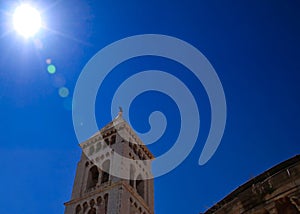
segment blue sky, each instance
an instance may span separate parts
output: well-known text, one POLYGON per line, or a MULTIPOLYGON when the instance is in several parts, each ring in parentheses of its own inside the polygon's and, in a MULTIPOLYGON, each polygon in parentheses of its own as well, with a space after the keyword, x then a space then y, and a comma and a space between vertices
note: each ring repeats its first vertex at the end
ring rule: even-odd
MULTIPOLYGON (((181 66, 170 60, 152 57, 143 57, 130 60, 122 64, 112 71, 99 90, 96 105, 97 126, 101 127, 111 120, 110 103, 115 90, 121 82, 131 75, 145 69, 157 69, 168 71, 182 79, 188 85, 195 97, 201 114, 201 130, 194 149, 185 161, 173 171, 155 180, 155 212, 159 214, 164 213, 198 213, 205 210, 246 181, 278 163, 299 153, 300 89, 300 53, 300 3, 294 0, 276 1, 205 1, 199 0, 182 2, 178 0, 168 1, 105 1, 95 0, 33 1, 34 5, 42 10, 47 29, 42 30, 34 40, 25 40, 11 30, 10 15, 18 2, 5 0, 0 3, 1 20, 0 45, 0 121, 1 133, 0 137, 1 195, 0 213, 14 214, 19 213, 63 213, 64 209, 63 203, 70 199, 76 165, 80 157, 80 151, 73 127, 70 106, 75 85, 81 71, 90 58, 101 49, 113 42, 126 37, 144 33, 164 34, 177 37, 190 43, 202 52, 214 67, 222 83, 226 97, 227 107, 227 122, 225 132, 219 148, 210 161, 204 166, 198 166, 198 159, 208 134, 210 123, 210 111, 208 98, 202 86, 181 66), (67 87, 71 94, 66 98, 59 97, 58 89, 62 86, 67 87), (46 59, 51 59, 51 63, 56 66, 56 73, 51 75, 47 71, 46 59)), ((160 110, 165 113, 168 123, 166 132, 159 141, 149 147, 155 155, 162 154, 171 147, 180 127, 179 110, 171 99, 164 95, 156 92, 149 92, 141 95, 133 102, 130 111, 131 122, 137 130, 145 131, 149 128, 146 122, 150 112, 160 110)))

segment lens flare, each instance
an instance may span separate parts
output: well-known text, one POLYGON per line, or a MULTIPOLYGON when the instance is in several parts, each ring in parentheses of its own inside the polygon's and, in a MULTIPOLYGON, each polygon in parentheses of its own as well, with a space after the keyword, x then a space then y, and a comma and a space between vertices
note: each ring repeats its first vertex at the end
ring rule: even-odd
POLYGON ((56 71, 56 67, 55 66, 51 64, 52 65, 48 65, 47 69, 50 74, 54 74, 56 71))
POLYGON ((54 75, 53 78, 53 86, 57 88, 60 88, 64 86, 65 84, 66 86, 66 81, 63 75, 58 73, 54 75))
POLYGON ((68 97, 69 93, 69 89, 65 87, 61 87, 59 90, 59 95, 63 98, 64 98, 68 97))
POLYGON ((51 60, 49 57, 47 60, 46 58, 46 62, 49 66, 50 65, 52 61, 51 60))

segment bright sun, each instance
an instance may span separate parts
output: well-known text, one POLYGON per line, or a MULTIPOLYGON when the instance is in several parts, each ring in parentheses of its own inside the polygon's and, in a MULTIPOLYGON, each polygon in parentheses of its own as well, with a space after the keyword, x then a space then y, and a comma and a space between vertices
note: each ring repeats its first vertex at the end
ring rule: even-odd
POLYGON ((26 4, 23 4, 16 8, 16 9, 13 15, 13 22, 15 30, 20 34, 26 38, 32 37, 33 36, 37 33, 41 26, 41 18, 39 12, 34 8, 26 4))

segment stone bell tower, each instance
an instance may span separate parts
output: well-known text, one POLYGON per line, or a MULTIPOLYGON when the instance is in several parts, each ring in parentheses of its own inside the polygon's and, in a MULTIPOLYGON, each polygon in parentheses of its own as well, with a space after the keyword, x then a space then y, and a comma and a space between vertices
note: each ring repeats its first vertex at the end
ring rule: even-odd
POLYGON ((71 200, 65 203, 65 214, 154 214, 154 188, 151 170, 151 161, 154 157, 128 124, 122 117, 122 112, 120 111, 117 117, 86 141, 79 145, 83 150, 80 161, 78 162, 76 174, 74 182, 71 200), (131 161, 124 161, 124 158, 131 161), (116 176, 119 172, 121 176, 116 176))

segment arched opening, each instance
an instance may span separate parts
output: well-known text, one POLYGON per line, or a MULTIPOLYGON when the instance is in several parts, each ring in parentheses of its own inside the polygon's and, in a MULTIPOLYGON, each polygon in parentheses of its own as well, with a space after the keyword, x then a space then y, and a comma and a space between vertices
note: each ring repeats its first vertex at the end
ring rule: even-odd
POLYGON ((101 147, 101 142, 98 142, 96 145, 96 152, 100 151, 102 146, 101 147))
POLYGON ((277 210, 278 213, 293 214, 298 214, 300 213, 296 206, 292 203, 288 197, 284 197, 284 198, 279 199, 275 202, 275 206, 277 210))
POLYGON ((144 199, 144 192, 145 186, 145 182, 142 178, 140 174, 137 178, 136 183, 136 189, 138 194, 144 199))
POLYGON ((103 163, 102 167, 103 171, 102 170, 101 184, 105 183, 109 181, 109 176, 110 166, 110 162, 111 161, 107 160, 103 163))
POLYGON ((75 214, 80 214, 82 209, 80 205, 77 205, 75 210, 75 214))
POLYGON ((86 201, 83 205, 83 213, 85 213, 87 211, 88 207, 88 203, 86 201))
POLYGON ((131 163, 130 168, 130 178, 129 182, 130 186, 132 186, 134 189, 134 183, 135 169, 133 165, 131 163))
POLYGON ((111 138, 111 144, 110 142, 111 145, 115 144, 116 140, 116 135, 113 135, 111 138))
POLYGON ((97 212, 100 214, 105 213, 105 209, 104 205, 103 201, 104 202, 102 197, 100 196, 99 196, 96 201, 97 208, 97 212))
POLYGON ((135 143, 133 146, 133 150, 136 155, 137 155, 137 145, 135 143))
POLYGON ((104 214, 107 214, 108 206, 108 194, 105 194, 104 197, 104 211, 105 209, 104 214))
POLYGON ((95 208, 91 208, 88 213, 89 214, 96 214, 96 209, 95 208))
POLYGON ((93 145, 91 145, 89 149, 89 156, 93 155, 95 151, 95 149, 93 145))
POLYGON ((90 204, 90 207, 93 207, 95 205, 95 201, 96 200, 92 199, 89 204, 90 204))
POLYGON ((105 140, 106 145, 109 146, 109 139, 107 137, 105 140))
POLYGON ((87 189, 90 189, 96 186, 98 181, 99 176, 99 172, 97 166, 92 166, 94 167, 91 167, 88 174, 87 189))
POLYGON ((298 198, 294 196, 290 198, 291 203, 295 205, 295 206, 300 212, 300 199, 298 199, 298 198))
POLYGON ((138 150, 138 154, 139 160, 143 160, 142 155, 142 154, 141 150, 138 150))
POLYGON ((100 197, 98 197, 96 201, 97 201, 97 206, 100 206, 102 202, 102 198, 100 197))

